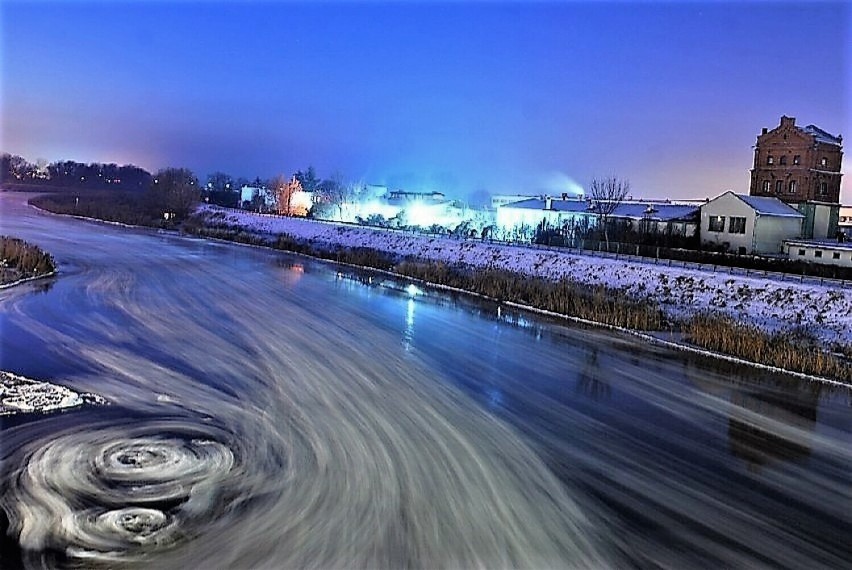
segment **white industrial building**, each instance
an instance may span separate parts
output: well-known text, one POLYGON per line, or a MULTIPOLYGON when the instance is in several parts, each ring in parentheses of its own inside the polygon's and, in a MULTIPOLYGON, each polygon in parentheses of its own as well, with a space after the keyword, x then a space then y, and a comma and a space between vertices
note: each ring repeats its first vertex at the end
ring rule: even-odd
POLYGON ((700 233, 702 246, 706 248, 717 248, 741 254, 781 254, 783 240, 800 238, 804 215, 775 197, 762 197, 737 194, 729 191, 703 204, 700 208, 700 233))

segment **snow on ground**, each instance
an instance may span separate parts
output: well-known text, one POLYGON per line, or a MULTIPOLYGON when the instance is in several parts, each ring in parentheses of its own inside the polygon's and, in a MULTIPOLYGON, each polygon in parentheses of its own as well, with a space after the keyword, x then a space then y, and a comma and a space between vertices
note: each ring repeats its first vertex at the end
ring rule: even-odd
POLYGON ((746 276, 693 268, 676 267, 562 251, 457 239, 267 215, 204 206, 204 211, 217 217, 215 221, 243 228, 247 231, 265 234, 285 233, 295 238, 313 241, 316 246, 367 247, 403 256, 412 255, 431 260, 464 263, 477 267, 506 269, 554 279, 565 278, 592 285, 600 284, 622 290, 635 297, 659 302, 672 317, 683 317, 708 309, 724 312, 743 322, 755 324, 772 331, 796 329, 806 330, 825 342, 852 344, 852 287, 783 281, 776 277, 746 276))
POLYGON ((85 402, 83 396, 65 387, 49 383, 29 379, 6 372, 0 370, 0 415, 8 415, 26 412, 42 412, 80 406, 85 402))

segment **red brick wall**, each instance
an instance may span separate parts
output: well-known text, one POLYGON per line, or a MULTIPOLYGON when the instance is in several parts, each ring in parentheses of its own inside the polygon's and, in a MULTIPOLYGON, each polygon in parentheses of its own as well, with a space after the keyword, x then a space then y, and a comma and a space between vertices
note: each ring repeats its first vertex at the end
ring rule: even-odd
POLYGON ((840 194, 842 150, 840 146, 815 141, 815 137, 799 129, 792 118, 782 117, 780 126, 758 136, 751 178, 750 195, 774 196, 788 202, 800 202, 808 200, 838 203, 840 194), (820 192, 823 181, 826 185, 825 193, 820 192), (790 191, 790 182, 794 183, 795 191, 790 191), (799 157, 799 164, 795 164, 795 156, 799 157), (827 162, 826 166, 821 165, 824 157, 827 162), (780 180, 780 192, 775 191, 780 180), (772 156, 772 164, 767 163, 772 156), (766 181, 769 187, 765 189, 766 181))

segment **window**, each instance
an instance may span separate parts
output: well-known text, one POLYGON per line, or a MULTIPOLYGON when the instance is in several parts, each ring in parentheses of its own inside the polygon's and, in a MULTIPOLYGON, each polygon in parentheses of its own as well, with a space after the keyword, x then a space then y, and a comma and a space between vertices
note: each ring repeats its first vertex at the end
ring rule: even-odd
POLYGON ((793 164, 795 165, 799 165, 800 163, 800 155, 794 155, 793 160, 793 164))
POLYGON ((840 252, 833 252, 832 257, 833 259, 838 260, 840 259, 840 252))
POLYGON ((805 249, 799 249, 798 251, 798 255, 800 256, 804 256, 805 254, 805 249))
POLYGON ((729 223, 729 227, 728 232, 734 234, 745 234, 746 226, 746 217, 731 217, 729 223))
POLYGON ((814 254, 814 257, 819 258, 823 257, 822 256, 822 251, 820 250, 816 250, 814 254))
POLYGON ((823 181, 823 182, 820 183, 820 188, 819 192, 822 196, 827 194, 827 183, 823 181))
POLYGON ((763 192, 768 193, 770 189, 770 184, 769 180, 764 180, 762 185, 763 191, 763 192))
POLYGON ((779 164, 782 165, 786 165, 787 163, 787 157, 785 156, 781 156, 779 160, 779 164))
POLYGON ((822 157, 820 161, 820 165, 823 166, 827 166, 828 164, 828 162, 827 157, 822 157))
POLYGON ((792 179, 789 183, 789 193, 793 194, 794 193, 796 192, 797 188, 797 181, 792 179))
POLYGON ((776 193, 780 193, 782 192, 782 188, 783 182, 780 180, 776 180, 775 185, 775 191, 776 193))
POLYGON ((774 160, 773 156, 769 155, 768 157, 767 155, 767 165, 771 165, 774 164, 774 160))
POLYGON ((709 216, 708 231, 717 232, 724 232, 725 217, 723 216, 709 216))

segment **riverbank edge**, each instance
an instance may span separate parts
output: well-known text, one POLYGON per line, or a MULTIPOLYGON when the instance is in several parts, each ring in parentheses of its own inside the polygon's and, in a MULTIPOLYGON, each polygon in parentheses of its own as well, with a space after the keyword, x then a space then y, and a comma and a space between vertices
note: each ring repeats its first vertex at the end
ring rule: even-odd
POLYGON ((59 274, 58 269, 45 274, 29 277, 10 282, 8 283, 0 284, 0 290, 6 289, 26 283, 36 281, 53 277, 55 277, 59 274))
MULTIPOLYGON (((637 330, 547 310, 516 302, 500 300, 477 292, 437 283, 385 269, 339 261, 299 251, 278 248, 271 244, 249 243, 216 237, 186 234, 193 237, 248 247, 253 247, 279 251, 335 266, 340 266, 356 270, 375 273, 434 289, 473 297, 522 311, 569 322, 620 333, 642 340, 651 344, 707 357, 714 358, 767 371, 786 374, 804 380, 845 388, 852 388, 852 383, 774 366, 703 348, 699 346, 680 341, 668 340, 647 331, 637 330)), ((376 253, 384 253, 376 249, 376 253)))
MULTIPOLYGON (((435 289, 467 295, 535 314, 626 334, 653 344, 748 366, 768 371, 787 374, 802 379, 852 389, 852 382, 810 374, 755 361, 680 341, 668 340, 647 331, 624 327, 547 310, 517 302, 501 300, 469 290, 432 282, 383 268, 354 264, 284 247, 277 247, 276 235, 254 232, 243 232, 256 239, 250 242, 206 235, 200 232, 165 230, 148 226, 134 225, 69 214, 55 213, 27 203, 30 206, 46 214, 73 218, 124 227, 144 229, 157 233, 166 233, 241 245, 281 251, 318 261, 363 271, 376 272, 410 282, 422 284, 435 289)), ((199 229, 215 231, 220 229, 213 226, 202 225, 199 229)), ((387 255, 388 252, 361 246, 380 255, 387 255)), ((232 237, 236 238, 242 228, 229 226, 235 233, 232 237)), ((428 263, 438 263, 432 260, 423 259, 428 263)), ((524 278, 523 274, 517 274, 518 279, 524 278)), ((342 243, 336 247, 343 247, 342 243)))

